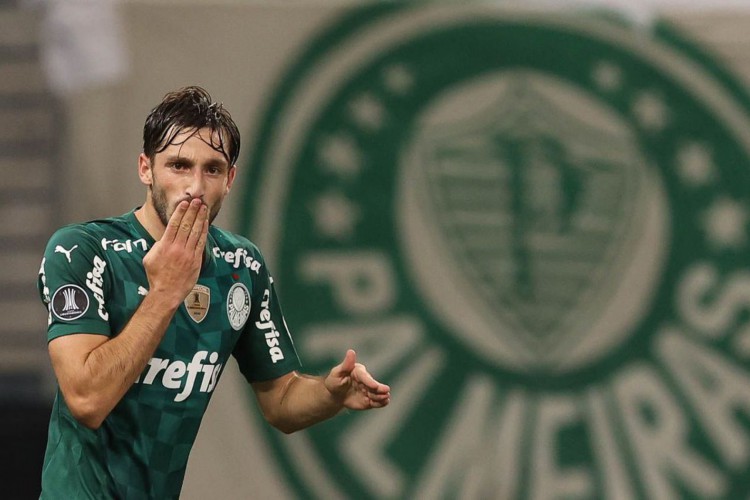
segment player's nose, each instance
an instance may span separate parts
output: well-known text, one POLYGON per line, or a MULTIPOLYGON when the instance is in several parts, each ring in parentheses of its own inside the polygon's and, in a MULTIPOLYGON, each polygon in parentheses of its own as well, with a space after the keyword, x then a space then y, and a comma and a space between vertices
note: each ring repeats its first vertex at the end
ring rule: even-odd
POLYGON ((192 175, 186 190, 186 195, 190 198, 200 198, 203 200, 205 193, 205 182, 206 184, 205 174, 199 169, 193 169, 192 175))

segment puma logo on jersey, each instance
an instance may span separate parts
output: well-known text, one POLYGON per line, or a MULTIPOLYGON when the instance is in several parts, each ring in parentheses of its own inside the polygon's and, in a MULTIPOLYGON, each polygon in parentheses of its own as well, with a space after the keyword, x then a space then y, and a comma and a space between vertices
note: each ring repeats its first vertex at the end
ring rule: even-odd
POLYGON ((215 364, 219 356, 217 352, 197 351, 191 361, 187 363, 179 360, 172 361, 155 357, 149 360, 145 369, 135 382, 147 385, 153 385, 160 374, 161 385, 166 388, 179 391, 174 399, 177 403, 185 400, 192 394, 199 374, 202 374, 198 392, 209 393, 214 390, 223 364, 215 364), (208 363, 203 362, 208 358, 208 363))
POLYGON ((56 245, 55 249, 54 250, 55 253, 61 253, 65 255, 66 257, 68 262, 70 263, 72 262, 71 258, 71 254, 77 247, 78 249, 78 245, 74 245, 70 250, 65 249, 64 247, 60 245, 56 245))

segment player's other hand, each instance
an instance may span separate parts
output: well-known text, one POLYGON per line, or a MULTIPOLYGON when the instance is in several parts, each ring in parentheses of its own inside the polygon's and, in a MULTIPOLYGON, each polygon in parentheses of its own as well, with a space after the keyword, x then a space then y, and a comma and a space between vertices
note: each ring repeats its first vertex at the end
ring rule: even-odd
POLYGON ((325 387, 335 399, 348 409, 361 410, 384 407, 390 403, 390 387, 377 381, 372 377, 363 364, 356 362, 356 352, 349 348, 343 361, 332 369, 324 381, 325 387))

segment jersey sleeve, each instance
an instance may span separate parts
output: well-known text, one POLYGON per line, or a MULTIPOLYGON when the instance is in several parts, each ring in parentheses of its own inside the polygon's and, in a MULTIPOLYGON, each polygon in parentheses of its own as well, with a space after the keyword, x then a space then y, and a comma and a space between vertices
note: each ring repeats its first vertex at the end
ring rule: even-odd
POLYGON ((105 258, 93 235, 89 234, 83 226, 67 226, 57 231, 50 239, 45 250, 38 276, 37 286, 42 300, 48 310, 48 324, 47 337, 48 341, 61 336, 77 333, 111 335, 106 302, 111 286, 105 258))
POLYGON ((242 373, 249 382, 256 382, 274 379, 302 367, 289 331, 273 284, 273 280, 260 254, 261 267, 258 273, 257 282, 253 287, 250 316, 236 345, 233 352, 242 373))

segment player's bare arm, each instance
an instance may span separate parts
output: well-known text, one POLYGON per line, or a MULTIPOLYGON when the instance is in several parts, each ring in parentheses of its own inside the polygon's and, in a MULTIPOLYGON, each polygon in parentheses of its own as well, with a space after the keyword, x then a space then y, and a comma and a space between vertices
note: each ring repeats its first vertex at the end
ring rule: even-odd
POLYGON ((198 199, 191 202, 183 201, 176 208, 162 237, 151 249, 143 260, 149 283, 149 292, 122 331, 112 338, 84 333, 59 337, 48 343, 53 368, 70 411, 77 420, 89 428, 98 428, 143 370, 159 344, 175 312, 197 281, 208 231, 207 208, 198 199))
POLYGON ((334 416, 343 409, 362 410, 386 407, 390 401, 390 387, 377 381, 367 370, 365 366, 356 362, 356 353, 349 349, 342 363, 332 368, 327 377, 315 377, 293 372, 273 380, 253 384, 254 391, 264 416, 269 423, 283 432, 290 433, 303 429, 334 416))

